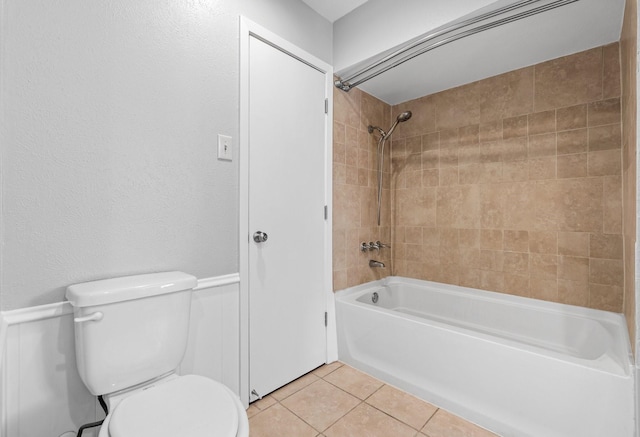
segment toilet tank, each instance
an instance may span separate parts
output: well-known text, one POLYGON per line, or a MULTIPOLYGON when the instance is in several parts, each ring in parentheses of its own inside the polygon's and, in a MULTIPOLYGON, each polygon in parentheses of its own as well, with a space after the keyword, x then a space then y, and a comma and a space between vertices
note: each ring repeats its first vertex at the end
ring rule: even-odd
POLYGON ((73 307, 77 366, 81 378, 91 393, 99 395, 115 392, 147 381, 176 369, 182 360, 187 344, 190 314, 191 294, 197 283, 196 277, 180 272, 164 272, 103 280, 72 285, 67 288, 66 297, 73 307))

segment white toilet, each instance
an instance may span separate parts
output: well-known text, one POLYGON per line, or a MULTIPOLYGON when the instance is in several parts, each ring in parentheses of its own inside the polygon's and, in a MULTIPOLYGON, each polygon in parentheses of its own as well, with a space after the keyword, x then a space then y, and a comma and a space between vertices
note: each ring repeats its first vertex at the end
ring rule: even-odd
POLYGON ((100 430, 99 437, 245 437, 250 434, 246 413, 238 397, 226 386, 205 377, 194 375, 179 376, 175 372, 185 353, 188 335, 192 289, 197 285, 196 277, 180 272, 167 272, 103 280, 73 285, 67 288, 66 296, 74 309, 76 352, 79 374, 91 393, 104 396, 109 412, 100 430))

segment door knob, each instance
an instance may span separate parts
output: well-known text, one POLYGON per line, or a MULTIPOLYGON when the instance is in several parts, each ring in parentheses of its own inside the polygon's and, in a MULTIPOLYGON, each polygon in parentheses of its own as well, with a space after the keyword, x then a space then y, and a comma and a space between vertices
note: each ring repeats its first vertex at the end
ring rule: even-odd
POLYGON ((258 231, 253 234, 253 238, 254 242, 258 243, 262 243, 267 241, 268 237, 267 233, 265 233, 261 231, 258 231))

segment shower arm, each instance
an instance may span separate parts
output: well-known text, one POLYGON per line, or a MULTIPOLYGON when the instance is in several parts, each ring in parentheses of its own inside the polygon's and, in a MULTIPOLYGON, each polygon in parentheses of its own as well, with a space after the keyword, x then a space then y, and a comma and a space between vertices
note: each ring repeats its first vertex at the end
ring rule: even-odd
POLYGON ((371 135, 374 131, 374 130, 378 131, 380 133, 381 137, 384 137, 388 134, 380 128, 376 126, 373 126, 369 125, 368 127, 368 131, 371 135))

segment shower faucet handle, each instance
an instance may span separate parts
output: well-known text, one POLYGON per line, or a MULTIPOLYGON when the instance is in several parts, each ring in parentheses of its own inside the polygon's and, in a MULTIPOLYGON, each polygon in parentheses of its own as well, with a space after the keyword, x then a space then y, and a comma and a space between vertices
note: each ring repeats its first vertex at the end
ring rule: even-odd
POLYGON ((362 242, 360 245, 360 250, 363 252, 371 251, 375 250, 378 251, 382 248, 388 248, 392 247, 388 244, 383 243, 378 240, 379 241, 373 242, 368 242, 370 243, 362 242))
POLYGON ((367 242, 362 242, 360 246, 360 250, 363 252, 371 251, 374 250, 378 250, 378 252, 380 248, 377 244, 377 243, 372 242, 366 243, 367 242))

